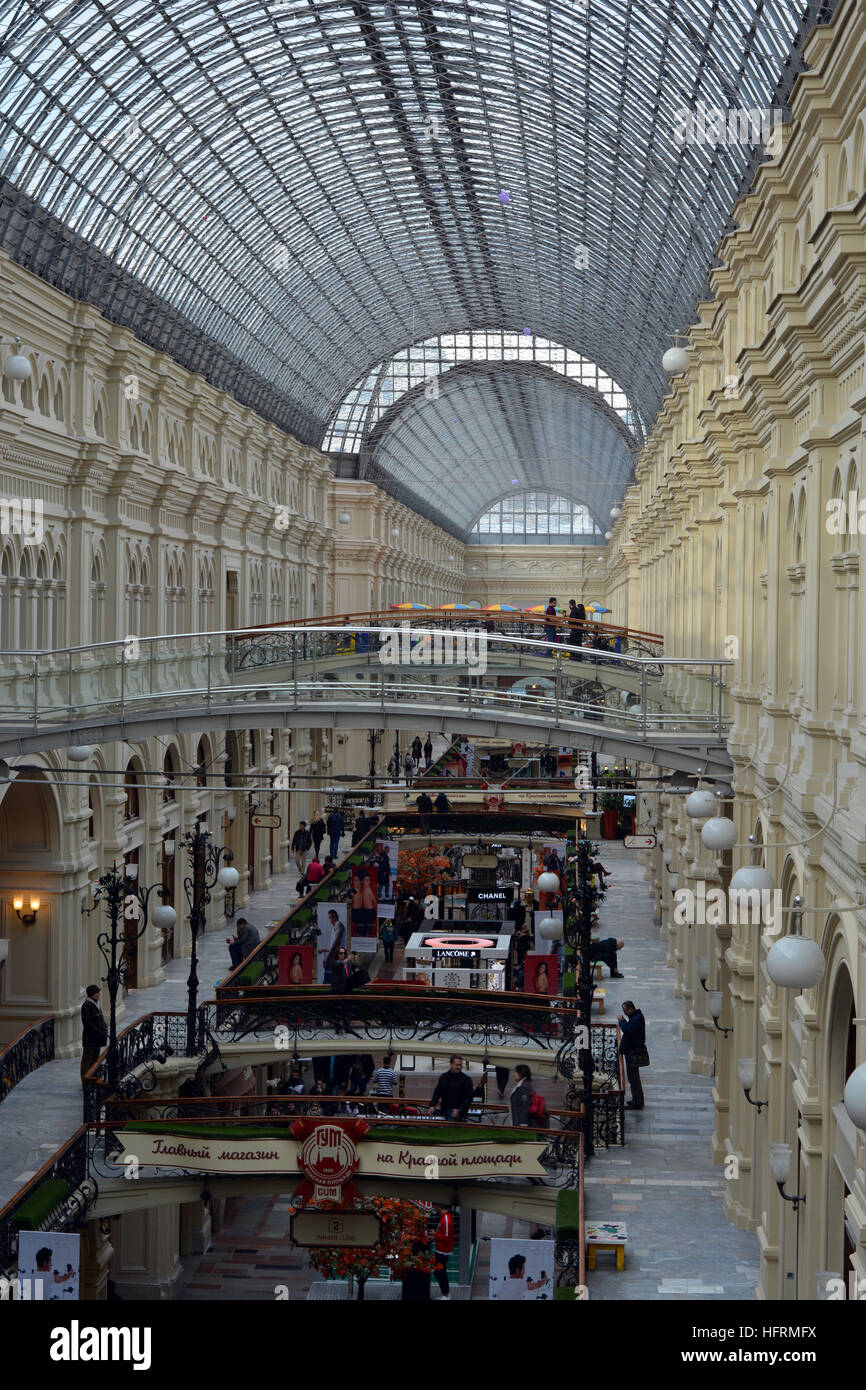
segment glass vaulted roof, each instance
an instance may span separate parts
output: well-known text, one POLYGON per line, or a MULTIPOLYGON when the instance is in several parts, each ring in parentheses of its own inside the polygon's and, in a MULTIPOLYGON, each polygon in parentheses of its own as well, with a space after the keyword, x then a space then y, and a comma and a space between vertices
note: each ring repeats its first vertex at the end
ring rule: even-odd
POLYGON ((758 155, 749 145, 677 143, 678 111, 698 106, 766 109, 802 65, 796 49, 803 32, 828 6, 800 0, 405 0, 389 3, 306 0, 10 0, 0 20, 2 246, 11 254, 198 369, 306 441, 317 444, 352 385, 408 344, 472 328, 534 333, 600 364, 647 423, 653 420, 665 384, 659 361, 671 335, 690 320, 736 195, 758 155), (169 308, 176 330, 158 335, 169 308))

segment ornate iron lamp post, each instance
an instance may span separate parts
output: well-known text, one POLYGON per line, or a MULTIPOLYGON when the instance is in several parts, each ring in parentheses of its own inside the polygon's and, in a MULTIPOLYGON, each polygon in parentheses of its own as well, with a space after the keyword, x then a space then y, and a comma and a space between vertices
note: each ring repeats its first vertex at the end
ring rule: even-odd
MULTIPOLYGON (((116 1018, 116 1002, 119 989, 126 975, 129 949, 142 937, 148 925, 150 896, 155 891, 159 898, 168 897, 168 891, 161 883, 145 889, 137 883, 138 865, 122 865, 119 869, 115 862, 111 870, 100 877, 94 890, 92 907, 82 909, 89 915, 103 902, 111 930, 99 933, 97 944, 107 967, 105 979, 109 992, 110 1008, 108 1031, 107 1078, 110 1089, 115 1092, 120 1079, 116 1018)), ((172 929, 176 919, 174 908, 161 902, 153 911, 154 925, 158 928, 172 929)))
POLYGON ((591 841, 585 839, 578 841, 575 859, 575 882, 574 891, 564 913, 564 933, 566 942, 577 955, 576 997, 578 1002, 579 1038, 586 1045, 578 1048, 578 1061, 582 1076, 582 1093, 580 1098, 585 1108, 585 1154, 588 1158, 594 1152, 593 1133, 593 1086, 594 1066, 591 1045, 591 1014, 593 995, 593 965, 590 959, 593 913, 604 892, 593 886, 591 865, 593 857, 594 847, 591 841))
POLYGON ((198 822, 194 830, 185 832, 181 839, 189 861, 191 873, 184 880, 184 889, 189 907, 189 920, 191 936, 191 961, 188 979, 187 1036, 187 1055, 195 1055, 197 1026, 196 1022, 198 981, 197 970, 197 941, 199 933, 205 926, 207 905, 211 902, 211 891, 217 883, 226 890, 235 889, 239 880, 239 873, 230 866, 234 855, 230 849, 218 847, 213 843, 211 833, 198 822))
POLYGON ((370 729, 368 732, 368 740, 370 747, 370 764, 369 775, 372 784, 376 776, 375 752, 377 743, 381 741, 385 730, 380 730, 370 729))

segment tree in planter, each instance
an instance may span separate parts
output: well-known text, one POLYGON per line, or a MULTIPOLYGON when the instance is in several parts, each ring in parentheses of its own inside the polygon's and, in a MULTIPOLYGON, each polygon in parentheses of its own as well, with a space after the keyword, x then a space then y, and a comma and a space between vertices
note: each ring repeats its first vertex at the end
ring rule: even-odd
POLYGON ((368 1199, 355 1200, 351 1207, 331 1202, 321 1204, 321 1210, 352 1210, 360 1212, 373 1211, 382 1220, 382 1238, 375 1246, 343 1249, 316 1247, 309 1251, 311 1262, 317 1271, 332 1279, 354 1278, 358 1284, 358 1300, 363 1300, 365 1284, 385 1264, 389 1265, 391 1281, 395 1281, 411 1270, 433 1271, 436 1263, 435 1253, 415 1251, 416 1244, 426 1244, 426 1218, 424 1212, 412 1201, 374 1196, 368 1199))
POLYGON ((428 846, 417 850, 407 851, 401 850, 398 859, 398 871, 395 885, 397 893, 402 896, 413 896, 417 899, 421 899, 429 893, 434 884, 441 882, 450 875, 451 867, 448 857, 440 853, 434 848, 428 846))

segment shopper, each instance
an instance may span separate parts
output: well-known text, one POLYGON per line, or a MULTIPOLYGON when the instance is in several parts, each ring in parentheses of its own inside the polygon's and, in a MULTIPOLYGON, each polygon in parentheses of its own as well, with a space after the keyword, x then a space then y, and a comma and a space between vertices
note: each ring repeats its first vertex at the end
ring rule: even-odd
POLYGON ((318 857, 318 846, 314 850, 313 857, 306 869, 306 877, 309 888, 319 883, 325 876, 326 872, 318 857))
MULTIPOLYGON (((586 619, 585 607, 582 603, 577 605, 572 598, 568 615, 569 623, 569 642, 572 647, 583 647, 584 633, 584 626, 586 619)), ((572 660, 580 660, 580 655, 576 652, 572 652, 570 656, 572 660)))
POLYGON ((444 830, 446 823, 446 816, 450 812, 451 808, 447 795, 444 790, 440 790, 434 802, 437 820, 437 827, 444 830))
POLYGON ((429 835, 431 830, 431 816, 433 812, 433 802, 425 790, 416 799, 416 805, 420 819, 422 833, 429 835))
POLYGON ((530 1067, 524 1064, 518 1064, 514 1072, 515 1085, 510 1093, 509 1099, 512 1125, 516 1127, 528 1127, 530 1120, 530 1109, 533 1093, 530 1067))
POLYGON ((394 1054, 388 1051, 383 1058, 382 1065, 374 1071, 370 1081, 370 1095, 392 1098, 399 1083, 399 1075, 393 1066, 394 1054))
POLYGON ((622 1035, 619 1050, 625 1061, 627 1078, 631 1089, 631 1100, 625 1104, 627 1109, 644 1109, 644 1096, 639 1067, 649 1065, 649 1058, 646 1046, 645 1020, 642 1013, 630 999, 622 1004, 623 1013, 618 1019, 622 1035))
POLYGON ((293 853, 296 866, 300 874, 304 876, 307 856, 312 846, 312 837, 305 821, 302 820, 291 841, 291 849, 293 853))
POLYGON ((362 987, 370 983, 370 976, 366 967, 362 965, 359 955, 356 951, 352 951, 349 956, 351 971, 351 987, 353 991, 362 987))
POLYGON ((411 785, 416 769, 415 760, 408 751, 404 759, 403 770, 407 785, 411 785))
POLYGON ((429 731, 423 747, 423 751, 425 762, 425 766, 428 767, 432 764, 433 746, 429 731))
POLYGON ((352 837, 352 845, 354 846, 362 840, 371 826, 374 822, 372 816, 369 821, 363 811, 361 811, 355 821, 352 837))
POLYGON ((316 856, 318 858, 322 841, 326 832, 326 825, 321 813, 321 811, 316 811, 309 828, 316 856))
POLYGON ((239 918, 237 924, 236 939, 226 938, 231 960, 232 968, 237 968, 259 943, 260 939, 258 930, 244 918, 239 918))
POLYGON ((455 1240, 454 1219, 450 1210, 446 1208, 442 1210, 435 1234, 434 1243, 436 1262, 434 1273, 441 1292, 442 1301, 450 1301, 450 1289, 447 1268, 448 1261, 454 1249, 455 1240))
POLYGON ((416 735, 411 746, 411 754, 416 763, 420 763, 423 751, 420 737, 416 735))
POLYGON ((82 1026, 82 1052, 80 1068, 80 1074, 83 1083, 86 1074, 95 1064, 108 1039, 108 1029, 98 1001, 100 986, 91 983, 86 990, 86 996, 80 1011, 82 1026))
POLYGON ((340 840, 344 831, 344 819, 341 812, 335 808, 329 813, 326 824, 328 834, 330 838, 330 854, 332 859, 336 860, 339 854, 340 840))
POLYGON ((394 949, 396 942, 397 933, 395 923, 393 919, 386 919, 383 924, 380 935, 380 939, 382 944, 384 955, 384 959, 386 963, 393 963, 394 957, 394 949))
POLYGON ((601 961, 608 966, 611 978, 624 978, 623 974, 618 971, 617 952, 623 949, 625 944, 622 939, 610 938, 590 941, 589 956, 591 962, 601 961))
POLYGON ((463 1057, 453 1054, 450 1058, 449 1070, 440 1075, 429 1105, 430 1112, 440 1110, 443 1118, 454 1121, 463 1121, 471 1105, 474 1087, 470 1077, 463 1070, 463 1057))
MULTIPOLYGON (((556 598, 552 596, 549 600, 547 608, 545 610, 545 616, 548 620, 544 628, 545 640, 552 645, 556 643, 557 639, 557 631, 555 623, 551 621, 557 618, 557 602, 556 598)), ((545 655, 553 656, 552 652, 549 648, 545 655)))

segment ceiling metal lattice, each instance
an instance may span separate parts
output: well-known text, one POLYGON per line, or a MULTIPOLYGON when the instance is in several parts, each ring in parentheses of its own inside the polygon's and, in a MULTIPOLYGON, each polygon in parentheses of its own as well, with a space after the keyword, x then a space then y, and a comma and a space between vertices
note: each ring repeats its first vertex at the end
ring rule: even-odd
POLYGON ((0 153, 6 250, 167 351, 315 445, 352 384, 411 342, 469 329, 530 330, 588 357, 616 381, 647 422, 653 420, 664 386, 659 360, 671 334, 689 321, 737 192, 758 154, 746 146, 677 144, 673 136, 678 107, 766 108, 803 67, 797 49, 804 32, 832 6, 803 0, 400 0, 391 4, 303 0, 13 0, 0 23, 0 104, 5 122, 0 153))

